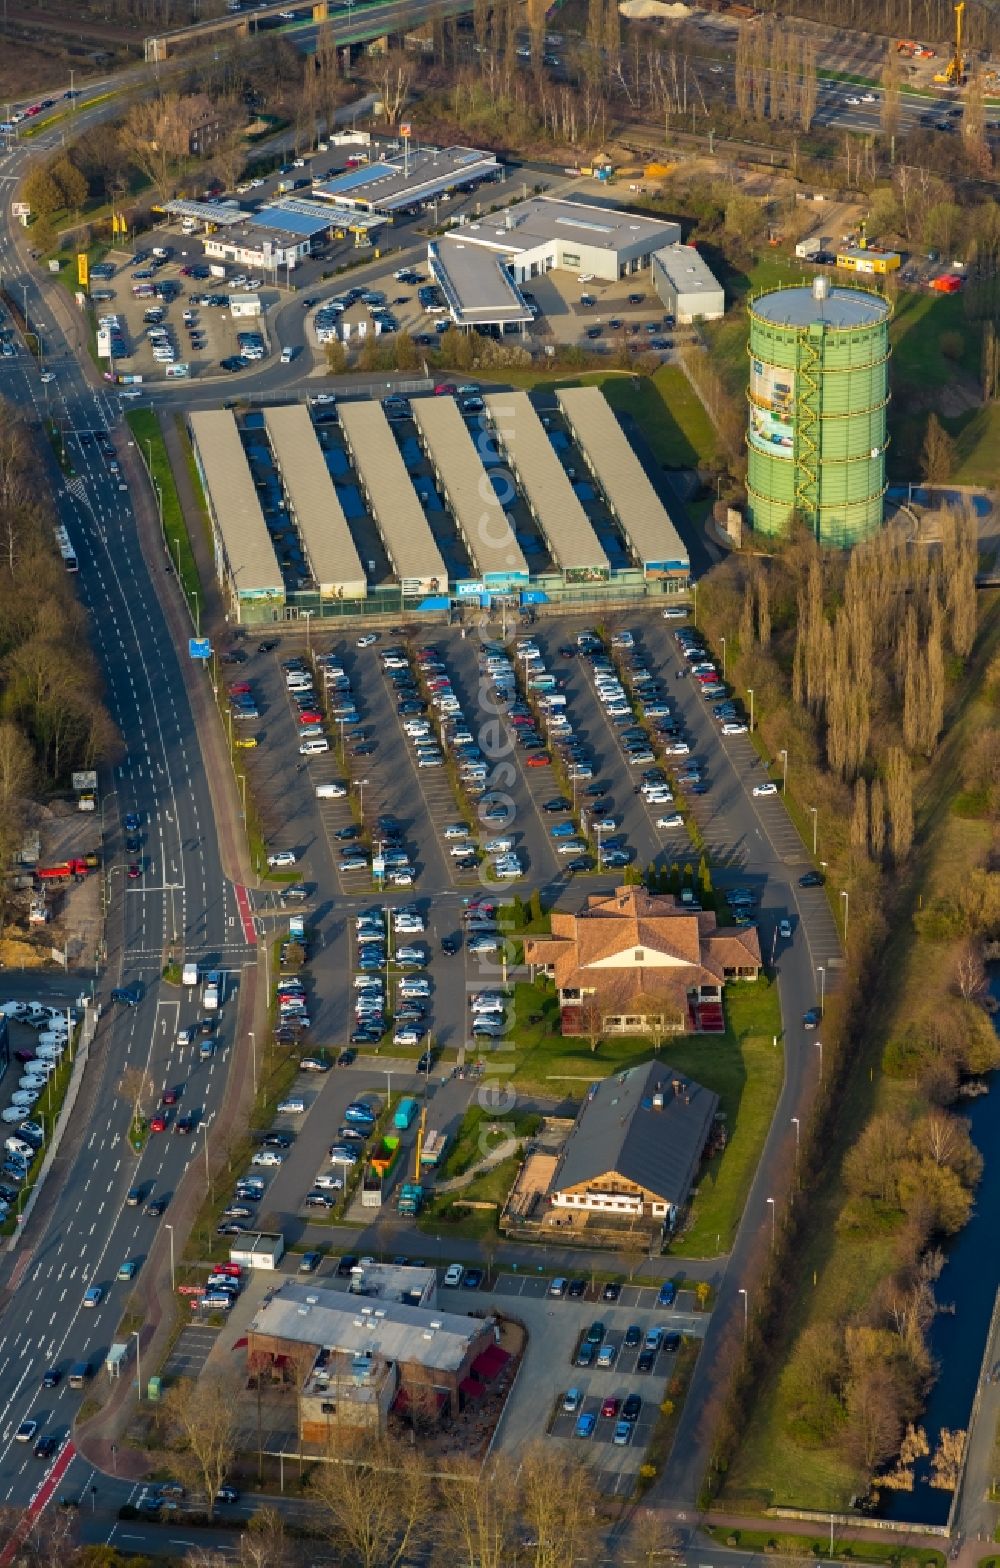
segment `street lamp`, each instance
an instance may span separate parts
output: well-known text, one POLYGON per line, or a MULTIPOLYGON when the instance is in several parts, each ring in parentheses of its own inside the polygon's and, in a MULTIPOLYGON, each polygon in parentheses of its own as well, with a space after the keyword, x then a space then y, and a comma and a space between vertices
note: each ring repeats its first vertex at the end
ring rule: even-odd
POLYGON ((603 871, 603 834, 607 827, 605 822, 600 820, 594 824, 594 830, 597 836, 598 848, 598 872, 603 871))
POLYGON ((812 851, 815 859, 817 852, 818 809, 814 806, 809 806, 812 817, 813 838, 812 851))
POLYGON ((248 1034, 251 1043, 252 1055, 252 1073, 254 1094, 256 1094, 257 1086, 257 1066, 255 1036, 255 1032, 251 1030, 248 1034))
POLYGON ((748 1289, 740 1286, 737 1293, 743 1297, 744 1313, 744 1335, 746 1339, 748 1331, 748 1289))
POLYGON ((721 635, 720 639, 722 650, 722 669, 723 681, 726 677, 727 657, 726 637, 721 635))
POLYGON ((848 934, 849 902, 849 894, 848 890, 842 890, 840 895, 844 902, 844 936, 845 948, 847 944, 848 934))
POLYGON ((174 1243, 174 1229, 172 1224, 165 1222, 165 1228, 169 1232, 170 1240, 170 1259, 171 1289, 175 1293, 175 1266, 174 1243))
POLYGON ((823 1046, 822 1041, 818 1040, 815 1042, 819 1055, 819 1082, 822 1083, 823 1077, 823 1046))
POLYGON ((386 1068, 385 1073, 387 1080, 387 1110, 391 1110, 391 1086, 392 1070, 386 1068))
POLYGON ((772 1250, 774 1250, 776 1242, 776 1201, 773 1197, 769 1197, 765 1200, 771 1211, 771 1230, 772 1250))
POLYGON ((306 623, 306 648, 307 654, 311 654, 311 641, 310 632, 311 620, 313 612, 310 610, 303 610, 301 613, 306 623))
POLYGON ((356 786, 359 793, 359 808, 361 819, 361 824, 363 829, 364 823, 363 792, 365 787, 370 781, 366 778, 356 780, 356 786))
POLYGON ((141 1330, 133 1331, 133 1336, 136 1341, 137 1374, 138 1392, 138 1397, 141 1402, 142 1395, 141 1369, 140 1348, 140 1336, 141 1330))
POLYGON ((825 994, 825 966, 817 966, 817 972, 820 982, 820 1014, 822 1019, 824 1014, 825 994))
POLYGON ((748 687, 748 695, 750 699, 750 707, 749 722, 750 732, 753 733, 754 727, 754 690, 748 687))
POLYGON ((787 781, 788 755, 787 749, 783 749, 778 751, 783 763, 782 788, 782 795, 786 792, 787 781))
POLYGON ((794 1115, 790 1120, 795 1129, 795 1163, 796 1175, 798 1170, 800 1147, 800 1118, 794 1115))

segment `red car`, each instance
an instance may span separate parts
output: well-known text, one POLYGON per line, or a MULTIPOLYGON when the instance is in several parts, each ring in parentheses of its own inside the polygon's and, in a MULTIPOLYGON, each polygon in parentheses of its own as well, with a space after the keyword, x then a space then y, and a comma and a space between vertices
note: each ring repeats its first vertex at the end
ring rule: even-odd
POLYGON ((312 709, 308 709, 300 714, 299 719, 300 725, 306 725, 310 724, 321 723, 323 718, 322 714, 312 709))
POLYGON ((218 1274, 225 1274, 236 1279, 241 1278, 242 1271, 240 1266, 230 1263, 222 1263, 214 1266, 214 1272, 218 1274))
POLYGON ((454 394, 456 390, 455 385, 448 383, 442 383, 434 386, 434 395, 447 395, 454 394))
POLYGON ((178 1102, 178 1092, 173 1089, 165 1089, 162 1095, 161 1103, 165 1106, 175 1106, 178 1102))
POLYGON ((132 863, 128 865, 127 875, 129 880, 137 880, 141 875, 141 870, 139 865, 135 863, 132 863))
POLYGON ((605 1418, 612 1419, 616 1418, 620 1403, 619 1399, 614 1397, 608 1397, 603 1402, 601 1408, 601 1416, 605 1418))
POLYGON ((545 752, 535 752, 525 758, 525 766, 538 768, 550 765, 551 759, 545 752))
POLYGON ((233 683, 229 688, 229 692, 233 695, 249 694, 252 689, 250 682, 233 683))
POLYGON ((150 1120, 150 1131, 154 1133, 160 1133, 165 1132, 167 1124, 167 1119, 164 1113, 158 1113, 150 1120))

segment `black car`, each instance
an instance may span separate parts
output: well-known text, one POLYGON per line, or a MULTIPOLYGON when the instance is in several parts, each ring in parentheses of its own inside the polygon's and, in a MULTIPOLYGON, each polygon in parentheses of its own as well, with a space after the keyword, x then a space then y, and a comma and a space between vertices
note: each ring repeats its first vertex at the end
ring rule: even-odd
POLYGON ((194 1118, 189 1115, 185 1115, 178 1118, 174 1125, 174 1133, 180 1135, 189 1135, 193 1132, 194 1126, 194 1118))
POLYGON ((34 1456, 39 1459, 46 1459, 50 1457, 58 1450, 60 1439, 51 1433, 40 1438, 34 1446, 34 1456))
POLYGON ((640 1395, 634 1393, 627 1396, 621 1408, 621 1419, 633 1423, 637 1422, 642 1406, 642 1400, 640 1395))
POLYGON ((675 1353, 679 1350, 681 1343, 681 1334, 676 1331, 672 1331, 665 1334, 661 1347, 662 1350, 667 1353, 675 1353))
POLYGON ((52 1389, 58 1386, 61 1381, 62 1374, 60 1368, 50 1368, 44 1374, 41 1385, 43 1389, 52 1389))
POLYGON ((338 1263, 336 1271, 337 1276, 345 1278, 350 1277, 352 1268, 358 1263, 358 1256, 348 1254, 342 1256, 338 1263))
POLYGON ((544 802, 542 809, 547 813, 561 813, 571 810, 571 803, 566 799, 559 797, 544 802))
POLYGON ((604 1286, 601 1300, 609 1302, 615 1302, 619 1299, 621 1292, 621 1285, 616 1282, 609 1282, 604 1286))
POLYGON ((257 645, 257 653, 265 654, 271 651, 278 646, 278 641, 275 639, 263 641, 257 645))
POLYGON ((246 1225, 239 1221, 233 1220, 228 1220, 216 1227, 216 1234, 222 1236, 234 1236, 244 1233, 247 1229, 246 1225))
POLYGON ((418 1059, 416 1066, 416 1070, 420 1073, 429 1074, 433 1065, 435 1058, 435 1054, 431 1051, 425 1051, 418 1059))
MULTIPOLYGON (((216 1501, 225 1504, 234 1504, 239 1501, 240 1494, 236 1488, 230 1485, 224 1485, 218 1489, 216 1496, 216 1501)), ((311 1256, 311 1254, 307 1254, 304 1256, 311 1256)))
POLYGON ((630 1325, 626 1331, 623 1343, 623 1348, 635 1348, 639 1346, 642 1340, 642 1329, 637 1325, 630 1325))
POLYGON ((824 877, 819 871, 811 870, 799 878, 799 886, 805 888, 820 887, 824 885, 824 877))
POLYGON ((454 955, 459 952, 461 945, 461 937, 458 935, 452 935, 442 938, 441 943, 441 950, 447 955, 454 955))
POLYGON ((636 1370, 641 1373, 649 1373, 653 1371, 656 1352, 652 1350, 643 1349, 640 1353, 636 1365, 636 1370))
POLYGON ((264 1147, 279 1149, 289 1149, 294 1141, 291 1133, 281 1132, 273 1132, 265 1135, 261 1141, 264 1147))
POLYGON ((567 1288, 567 1297, 573 1299, 580 1299, 584 1297, 586 1292, 586 1282, 584 1279, 576 1278, 571 1280, 567 1288))
POLYGON ((167 1198, 155 1198, 148 1201, 145 1205, 144 1212, 147 1216, 154 1217, 160 1217, 164 1213, 168 1203, 167 1198))
POLYGON ((353 1064, 357 1054, 354 1050, 344 1049, 339 1054, 337 1058, 337 1065, 341 1067, 347 1067, 353 1064))

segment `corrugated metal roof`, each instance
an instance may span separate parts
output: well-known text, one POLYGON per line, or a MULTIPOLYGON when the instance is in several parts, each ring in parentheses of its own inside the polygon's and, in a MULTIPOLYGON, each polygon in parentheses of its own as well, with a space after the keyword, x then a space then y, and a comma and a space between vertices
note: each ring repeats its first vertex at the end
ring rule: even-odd
POLYGON ((309 414, 302 404, 267 408, 264 412, 265 426, 312 574, 321 591, 342 590, 344 597, 364 597, 368 591, 365 573, 309 414))
POLYGON ((554 563, 563 571, 595 568, 609 572, 610 563, 550 441, 549 437, 525 391, 490 394, 485 399, 491 420, 501 444, 545 535, 554 563))
POLYGON ((688 565, 688 552, 674 524, 622 430, 614 413, 598 386, 559 389, 557 399, 576 442, 585 453, 591 468, 624 530, 638 561, 644 567, 654 565, 688 565))
POLYGON ((241 595, 284 594, 283 580, 272 541, 267 529, 234 414, 230 409, 195 411, 187 417, 210 498, 211 509, 222 537, 225 553, 237 593, 241 595))
POLYGON ((310 238, 330 228, 335 219, 328 210, 325 214, 307 214, 279 204, 266 206, 250 219, 251 228, 283 231, 305 238, 310 238))
POLYGON ((529 569, 510 523, 477 452, 465 421, 454 399, 447 396, 414 398, 411 403, 414 420, 441 478, 478 575, 517 573, 528 576, 529 569))
POLYGON ((346 402, 339 404, 340 424, 353 456, 355 466, 365 486, 374 516, 394 570, 400 580, 436 581, 443 588, 449 579, 446 568, 406 469, 391 429, 379 403, 362 401, 346 402))

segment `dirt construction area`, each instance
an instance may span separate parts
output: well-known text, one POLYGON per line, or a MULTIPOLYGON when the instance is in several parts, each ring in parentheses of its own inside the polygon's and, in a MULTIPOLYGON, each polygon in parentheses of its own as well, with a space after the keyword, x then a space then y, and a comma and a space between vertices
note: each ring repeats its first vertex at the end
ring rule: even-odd
POLYGON ((158 233, 152 237, 158 248, 171 250, 167 261, 158 261, 145 246, 135 254, 118 251, 107 254, 103 265, 114 269, 113 276, 92 276, 91 295, 96 319, 116 315, 126 354, 116 354, 115 367, 120 375, 141 375, 143 383, 167 380, 168 362, 156 359, 150 333, 164 332, 178 364, 188 364, 192 379, 201 374, 220 375, 220 362, 239 353, 238 333, 245 331, 261 334, 267 358, 271 349, 266 313, 279 302, 279 292, 236 266, 225 266, 225 277, 184 275, 187 267, 205 275, 209 265, 185 236, 158 233), (255 294, 261 305, 260 316, 234 318, 227 304, 210 304, 211 297, 255 294))

